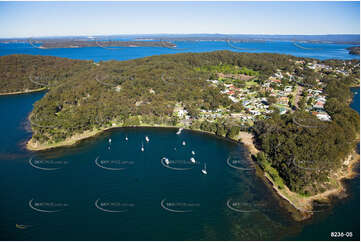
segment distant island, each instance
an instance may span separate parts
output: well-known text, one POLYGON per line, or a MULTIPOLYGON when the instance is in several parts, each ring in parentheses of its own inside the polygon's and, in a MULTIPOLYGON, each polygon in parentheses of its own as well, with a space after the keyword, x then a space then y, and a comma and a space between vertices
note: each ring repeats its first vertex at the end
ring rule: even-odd
POLYGON ((39 45, 38 48, 48 49, 53 48, 72 48, 95 47, 111 48, 118 47, 167 47, 172 48, 176 47, 176 45, 167 41, 127 41, 105 40, 101 40, 97 41, 93 40, 84 41, 80 40, 65 40, 61 41, 57 40, 46 40, 44 41, 30 41, 29 43, 33 45, 39 45))
POLYGON ((356 55, 360 55, 360 46, 356 46, 354 47, 350 47, 346 49, 349 50, 349 54, 356 55))
POLYGON ((300 58, 288 55, 260 53, 238 53, 227 51, 216 51, 205 53, 185 53, 148 57, 125 61, 103 61, 99 63, 47 56, 15 55, 0 57, 0 67, 1 79, 0 92, 6 94, 32 91, 41 88, 49 90, 45 96, 35 104, 29 118, 33 133, 31 140, 27 143, 27 148, 33 150, 41 150, 73 144, 83 139, 115 127, 141 126, 186 128, 211 133, 244 143, 248 146, 254 160, 263 176, 269 180, 277 193, 297 209, 298 219, 303 219, 311 216, 313 200, 326 200, 329 195, 336 194, 343 190, 341 179, 350 176, 352 164, 360 159, 354 150, 359 138, 359 115, 348 106, 352 96, 349 87, 359 86, 360 60, 328 60, 322 61, 309 58, 300 58))

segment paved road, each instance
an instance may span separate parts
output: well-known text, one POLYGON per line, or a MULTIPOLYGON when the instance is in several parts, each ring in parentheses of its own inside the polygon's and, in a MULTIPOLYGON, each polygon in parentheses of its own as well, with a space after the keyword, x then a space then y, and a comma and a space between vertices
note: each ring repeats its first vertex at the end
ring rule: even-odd
POLYGON ((298 110, 298 103, 301 98, 301 95, 303 91, 303 87, 299 85, 297 85, 296 89, 295 104, 295 105, 297 108, 298 110))

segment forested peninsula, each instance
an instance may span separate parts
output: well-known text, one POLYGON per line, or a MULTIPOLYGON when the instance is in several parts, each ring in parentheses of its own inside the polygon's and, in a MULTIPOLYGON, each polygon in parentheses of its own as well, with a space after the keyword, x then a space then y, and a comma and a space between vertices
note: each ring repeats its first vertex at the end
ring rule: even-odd
MULTIPOLYGON (((123 47, 160 47, 175 48, 176 45, 168 41, 128 41, 106 40, 90 40, 86 41, 80 40, 73 40, 53 41, 48 40, 43 42, 38 41, 39 48, 47 49, 58 48, 72 48, 95 47, 110 48, 123 47)), ((31 42, 32 45, 36 45, 35 44, 31 42)))
POLYGON ((240 141, 240 130, 254 135, 253 144, 259 152, 252 156, 267 178, 271 180, 278 193, 304 213, 312 213, 312 204, 301 204, 303 198, 311 197, 339 187, 340 183, 334 175, 341 170, 349 167, 347 160, 353 152, 359 139, 359 115, 348 106, 352 96, 349 87, 359 85, 359 60, 327 60, 323 61, 277 54, 236 53, 228 51, 217 51, 206 53, 186 53, 147 57, 136 60, 95 62, 45 56, 15 55, 0 57, 0 93, 29 92, 40 88, 48 90, 45 96, 35 104, 29 118, 33 132, 33 136, 26 146, 30 149, 39 150, 73 144, 79 140, 113 127, 148 126, 180 127, 208 132, 240 141))
POLYGON ((360 46, 353 46, 355 47, 350 47, 346 49, 349 50, 349 54, 356 55, 360 55, 360 46))

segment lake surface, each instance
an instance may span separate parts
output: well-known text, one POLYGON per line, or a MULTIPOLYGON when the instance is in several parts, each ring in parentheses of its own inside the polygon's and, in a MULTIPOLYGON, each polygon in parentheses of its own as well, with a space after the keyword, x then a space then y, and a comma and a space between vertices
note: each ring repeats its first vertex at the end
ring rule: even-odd
POLYGON ((177 41, 173 42, 178 46, 175 49, 162 47, 116 47, 106 48, 98 47, 76 48, 42 49, 36 48, 28 43, 10 44, 0 44, 0 56, 14 54, 24 54, 45 55, 63 57, 77 59, 100 61, 111 60, 125 60, 154 55, 170 54, 188 52, 204 52, 220 50, 227 50, 241 52, 261 53, 266 52, 273 53, 288 54, 301 57, 317 58, 322 60, 335 58, 338 59, 355 59, 360 57, 354 55, 350 55, 346 49, 353 45, 337 44, 326 44, 296 43, 285 41, 253 42, 242 43, 221 41, 193 41, 181 42, 177 41))
MULTIPOLYGON (((2 195, 0 202, 0 239, 5 240, 276 240, 281 239, 300 240, 329 240, 331 232, 353 232, 352 240, 359 240, 360 188, 359 177, 346 182, 349 197, 335 202, 333 208, 316 213, 312 220, 300 223, 292 221, 273 193, 255 174, 255 170, 247 158, 247 152, 243 145, 213 136, 184 130, 179 136, 176 129, 144 128, 134 128, 114 129, 84 141, 75 146, 43 152, 29 152, 24 149, 24 142, 32 136, 26 116, 31 112, 33 103, 40 99, 44 92, 10 96, 0 96, 0 167, 0 187, 2 195), (204 175, 201 171, 206 167, 208 174, 204 175), (145 135, 150 138, 149 144, 145 139, 145 135), (195 159, 195 163, 190 161, 191 156, 195 159), (143 144, 144 152, 140 151, 143 144)), ((127 54, 119 51, 96 48, 44 50, 13 44, 0 47, 1 55, 20 53, 52 55, 72 58, 101 60, 114 59, 129 59, 149 55, 172 53, 180 51, 162 48, 127 48, 127 54)), ((326 45, 331 49, 328 53, 314 52, 312 57, 323 58, 352 58, 340 46, 326 45)), ((360 90, 354 87, 355 98, 350 106, 360 112, 360 90)), ((220 43, 207 43, 199 51, 207 51, 220 43)), ((281 42, 290 49, 279 48, 278 52, 289 51, 294 44, 281 42)))

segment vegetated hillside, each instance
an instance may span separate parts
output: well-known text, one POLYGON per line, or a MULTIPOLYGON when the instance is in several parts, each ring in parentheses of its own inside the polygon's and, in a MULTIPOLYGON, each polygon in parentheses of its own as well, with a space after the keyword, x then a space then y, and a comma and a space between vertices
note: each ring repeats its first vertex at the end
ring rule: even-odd
POLYGON ((283 69, 292 68, 293 64, 291 56, 273 54, 249 54, 235 53, 227 51, 218 51, 216 52, 195 54, 191 53, 148 57, 140 59, 125 61, 112 61, 102 62, 85 71, 77 72, 61 85, 51 88, 44 98, 35 104, 32 116, 34 134, 33 138, 42 142, 57 142, 83 131, 110 124, 112 120, 122 122, 126 125, 138 124, 140 119, 136 116, 141 114, 144 122, 167 123, 173 123, 177 120, 172 114, 176 104, 181 102, 184 106, 193 109, 201 108, 214 110, 221 106, 227 106, 231 104, 230 98, 220 93, 219 88, 210 86, 206 81, 209 76, 209 72, 198 71, 196 67, 230 64, 248 68, 261 73, 258 78, 265 78, 277 69, 283 69), (45 127, 56 126, 56 129, 46 128, 45 127))
POLYGON ((261 151, 258 156, 259 163, 269 164, 277 170, 278 174, 274 174, 274 178, 281 177, 283 181, 291 190, 304 195, 311 195, 323 192, 333 186, 330 174, 334 174, 343 164, 344 161, 350 153, 356 146, 359 141, 360 118, 358 113, 349 106, 349 100, 353 97, 349 87, 355 83, 350 77, 329 75, 323 78, 327 84, 326 91, 328 98, 325 108, 327 112, 332 117, 332 122, 322 122, 313 116, 300 110, 291 114, 280 116, 275 113, 271 119, 257 122, 253 128, 255 134, 257 146, 261 151))
POLYGON ((5 93, 20 92, 28 90, 32 90, 46 87, 55 86, 69 79, 73 74, 87 69, 91 66, 89 61, 83 61, 49 56, 19 55, 0 56, 0 93, 5 93))

